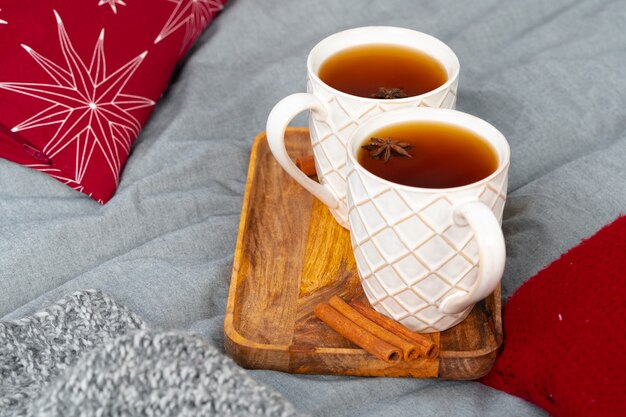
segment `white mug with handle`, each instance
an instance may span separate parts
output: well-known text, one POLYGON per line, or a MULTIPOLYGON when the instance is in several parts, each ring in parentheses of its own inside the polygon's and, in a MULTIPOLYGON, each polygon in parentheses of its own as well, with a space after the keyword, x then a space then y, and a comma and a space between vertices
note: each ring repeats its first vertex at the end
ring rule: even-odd
POLYGON ((370 302, 375 309, 414 330, 421 332, 443 331, 462 321, 470 312, 473 305, 492 293, 502 278, 505 262, 505 244, 500 224, 506 197, 510 150, 505 137, 494 127, 485 121, 471 115, 453 110, 421 108, 399 110, 383 114, 366 122, 354 132, 348 144, 348 204, 351 240, 362 285, 370 302), (486 141, 494 151, 498 162, 496 170, 490 175, 474 183, 452 188, 417 188, 388 181, 369 172, 358 163, 357 153, 364 142, 379 130, 397 124, 420 121, 450 124, 473 132, 486 141))
POLYGON ((288 96, 275 105, 268 118, 266 132, 269 145, 274 156, 283 169, 301 185, 328 206, 338 223, 348 229, 347 202, 347 144, 350 136, 358 126, 377 115, 395 109, 411 107, 425 107, 454 108, 460 67, 458 59, 452 50, 445 44, 432 36, 408 29, 392 27, 361 27, 333 34, 320 42, 310 52, 307 61, 307 93, 299 93, 288 96), (351 95, 335 89, 323 82, 318 75, 321 66, 331 56, 346 49, 370 44, 374 45, 387 44, 411 48, 427 54, 440 62, 447 72, 447 81, 438 88, 418 96, 390 100, 367 98, 351 95), (295 116, 306 110, 310 110, 309 127, 317 174, 319 183, 304 175, 296 166, 288 155, 284 142, 285 129, 295 116))

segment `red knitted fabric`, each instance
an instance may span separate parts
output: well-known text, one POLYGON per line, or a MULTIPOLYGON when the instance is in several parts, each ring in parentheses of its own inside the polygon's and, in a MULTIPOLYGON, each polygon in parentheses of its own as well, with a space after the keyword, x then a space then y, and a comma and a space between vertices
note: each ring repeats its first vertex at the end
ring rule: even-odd
POLYGON ((118 186, 121 171, 128 157, 131 146, 167 85, 175 65, 222 7, 226 0, 36 0, 1 0, 0 5, 0 142, 0 157, 43 172, 102 203, 109 200, 118 186))
POLYGON ((504 348, 491 373, 481 380, 485 384, 533 402, 555 416, 626 416, 626 217, 621 217, 572 249, 528 281, 511 297, 504 309, 504 348))

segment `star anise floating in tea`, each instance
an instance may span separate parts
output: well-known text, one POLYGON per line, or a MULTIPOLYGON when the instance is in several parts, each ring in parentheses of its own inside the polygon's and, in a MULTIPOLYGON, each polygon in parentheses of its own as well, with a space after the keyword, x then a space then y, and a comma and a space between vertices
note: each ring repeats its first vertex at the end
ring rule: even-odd
POLYGON ((391 88, 379 87, 376 93, 371 94, 369 98, 382 99, 394 99, 405 98, 409 96, 400 88, 391 88))
POLYGON ((407 152, 413 148, 413 146, 407 143, 392 140, 389 138, 385 139, 376 137, 372 137, 369 143, 361 147, 369 152, 369 156, 373 159, 377 159, 381 158, 384 159, 384 163, 386 163, 390 160, 392 156, 405 157, 413 157, 407 152))

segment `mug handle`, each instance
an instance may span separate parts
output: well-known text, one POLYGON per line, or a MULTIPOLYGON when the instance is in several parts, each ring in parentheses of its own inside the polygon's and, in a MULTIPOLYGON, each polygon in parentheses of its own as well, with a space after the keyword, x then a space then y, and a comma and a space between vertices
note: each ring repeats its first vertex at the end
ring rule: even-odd
POLYGON ((314 116, 316 116, 320 119, 326 119, 328 115, 327 111, 323 104, 318 98, 311 94, 307 93, 296 93, 284 98, 276 104, 270 113, 267 122, 266 131, 266 135, 270 149, 275 158, 284 170, 297 182, 314 196, 320 200, 330 208, 335 209, 339 207, 339 201, 328 187, 311 179, 300 170, 291 159, 288 154, 284 142, 286 129, 292 119, 300 113, 306 110, 311 110, 314 116))
POLYGON ((453 314, 461 312, 471 305, 485 298, 492 293, 502 278, 506 257, 505 244, 502 230, 496 217, 489 207, 480 201, 476 200, 458 204, 454 209, 453 217, 456 224, 460 226, 469 225, 472 229, 477 242, 479 253, 479 263, 478 276, 472 289, 467 294, 459 291, 448 296, 440 303, 440 311, 446 314, 453 314))

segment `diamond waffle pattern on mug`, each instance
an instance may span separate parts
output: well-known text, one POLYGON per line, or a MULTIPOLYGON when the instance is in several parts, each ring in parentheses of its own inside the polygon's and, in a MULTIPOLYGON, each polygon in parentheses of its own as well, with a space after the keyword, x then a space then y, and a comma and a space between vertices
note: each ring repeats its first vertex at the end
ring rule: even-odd
POLYGON ((374 308, 417 331, 436 331, 440 328, 446 328, 463 319, 471 309, 455 315, 442 316, 437 307, 444 297, 456 291, 468 292, 474 285, 478 272, 478 249, 470 227, 454 225, 451 219, 454 207, 457 203, 477 197, 491 208, 497 218, 501 219, 506 196, 507 182, 506 170, 483 185, 465 188, 442 195, 436 190, 412 190, 408 187, 396 187, 359 170, 354 170, 349 173, 347 181, 351 189, 349 217, 352 225, 351 237, 357 263, 365 292, 374 308))
POLYGON ((457 82, 452 83, 449 87, 411 99, 398 101, 390 100, 381 100, 377 101, 339 94, 322 84, 307 79, 307 91, 316 95, 325 105, 329 115, 329 119, 317 119, 313 113, 309 125, 318 178, 321 183, 329 186, 334 194, 340 201, 340 208, 336 210, 331 210, 336 219, 342 224, 347 226, 348 222, 347 214, 347 166, 346 153, 348 140, 357 127, 372 117, 382 113, 402 108, 421 107, 454 108, 456 103, 457 82))

